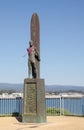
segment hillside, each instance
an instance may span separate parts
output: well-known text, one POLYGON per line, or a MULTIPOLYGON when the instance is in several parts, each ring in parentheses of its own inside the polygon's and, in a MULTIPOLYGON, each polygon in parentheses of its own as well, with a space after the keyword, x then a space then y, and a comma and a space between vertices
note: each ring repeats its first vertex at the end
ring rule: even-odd
MULTIPOLYGON (((63 92, 68 91, 77 91, 78 92, 79 91, 84 92, 84 86, 72 86, 66 85, 68 86, 64 85, 66 86, 62 85, 45 85, 45 89, 46 93, 48 91, 53 91, 51 92, 55 91, 59 92, 59 91, 63 92)), ((0 83, 0 90, 16 90, 16 92, 22 92, 23 90, 23 84, 18 84, 4 83, 0 83)))
POLYGON ((16 90, 16 92, 22 92, 23 90, 23 84, 17 84, 5 83, 0 83, 0 90, 16 90))

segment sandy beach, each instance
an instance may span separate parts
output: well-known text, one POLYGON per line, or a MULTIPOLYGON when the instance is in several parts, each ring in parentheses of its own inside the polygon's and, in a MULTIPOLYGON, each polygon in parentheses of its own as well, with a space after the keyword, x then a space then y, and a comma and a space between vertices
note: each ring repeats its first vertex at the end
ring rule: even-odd
POLYGON ((48 116, 47 118, 47 122, 45 123, 23 123, 16 118, 14 117, 0 117, 0 130, 84 130, 84 117, 64 116, 48 116))

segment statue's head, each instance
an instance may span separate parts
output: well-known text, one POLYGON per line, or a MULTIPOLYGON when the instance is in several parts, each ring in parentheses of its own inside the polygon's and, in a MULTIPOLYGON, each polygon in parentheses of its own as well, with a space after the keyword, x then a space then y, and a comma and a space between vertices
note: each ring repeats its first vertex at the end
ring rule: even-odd
POLYGON ((32 46, 33 46, 33 41, 31 41, 33 40, 29 41, 29 45, 32 46))

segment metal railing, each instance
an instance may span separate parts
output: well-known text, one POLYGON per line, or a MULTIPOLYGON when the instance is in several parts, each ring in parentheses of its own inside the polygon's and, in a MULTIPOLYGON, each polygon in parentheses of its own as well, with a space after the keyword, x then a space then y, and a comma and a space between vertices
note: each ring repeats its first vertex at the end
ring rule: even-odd
POLYGON ((21 115, 22 113, 22 98, 20 97, 16 97, 18 98, 0 98, 0 116, 8 116, 21 115))
POLYGON ((53 95, 49 95, 51 96, 46 97, 46 107, 47 115, 75 115, 84 116, 84 96, 72 95, 74 96, 65 96, 61 95, 59 96, 53 95))
MULTIPOLYGON (((47 115, 77 115, 84 116, 84 97, 80 96, 82 97, 73 96, 75 97, 69 97, 63 96, 59 95, 61 96, 51 95, 47 95, 45 99, 46 107, 46 111, 47 115)), ((22 107, 23 99, 22 97, 12 98, 1 98, 0 96, 0 116, 11 116, 18 115, 22 115, 22 107)))

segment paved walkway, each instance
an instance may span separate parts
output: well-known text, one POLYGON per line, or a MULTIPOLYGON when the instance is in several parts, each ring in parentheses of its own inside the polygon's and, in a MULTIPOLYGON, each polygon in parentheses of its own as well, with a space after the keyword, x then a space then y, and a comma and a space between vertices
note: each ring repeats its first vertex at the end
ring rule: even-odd
POLYGON ((47 123, 24 123, 20 122, 14 117, 0 117, 0 130, 84 130, 84 117, 79 117, 63 116, 48 116, 47 119, 47 123))

